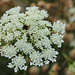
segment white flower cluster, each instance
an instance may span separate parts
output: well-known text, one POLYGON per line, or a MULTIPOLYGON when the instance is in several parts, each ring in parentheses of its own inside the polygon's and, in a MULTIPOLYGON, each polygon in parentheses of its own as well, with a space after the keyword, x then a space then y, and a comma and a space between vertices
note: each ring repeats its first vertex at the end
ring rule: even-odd
POLYGON ((58 47, 61 47, 61 43, 63 42, 62 37, 63 39, 63 34, 65 31, 65 24, 64 24, 58 20, 58 21, 53 23, 53 26, 49 21, 43 20, 48 17, 47 11, 43 10, 39 10, 39 8, 37 7, 28 7, 26 8, 26 12, 24 13, 20 13, 20 8, 19 6, 14 8, 13 8, 7 11, 6 12, 3 16, 2 18, 1 16, 0 25, 0 43, 1 47, 0 52, 2 57, 3 56, 9 58, 11 61, 12 62, 8 64, 9 69, 10 68, 14 68, 15 73, 16 72, 20 69, 21 70, 26 70, 27 68, 27 62, 31 63, 30 64, 30 65, 41 66, 44 64, 49 64, 50 61, 55 62, 56 60, 56 58, 58 53, 59 52, 55 51, 53 44, 54 45, 58 47), (26 60, 24 59, 28 59, 31 61, 26 60))

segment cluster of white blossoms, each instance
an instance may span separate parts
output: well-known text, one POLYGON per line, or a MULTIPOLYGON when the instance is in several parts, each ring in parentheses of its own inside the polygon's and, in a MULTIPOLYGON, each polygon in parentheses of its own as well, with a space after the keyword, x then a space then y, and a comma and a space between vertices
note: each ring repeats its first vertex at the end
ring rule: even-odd
POLYGON ((31 64, 29 65, 42 66, 45 64, 49 64, 50 61, 55 62, 56 62, 56 59, 58 52, 57 50, 56 52, 54 46, 61 47, 61 43, 65 42, 63 40, 63 36, 65 35, 63 35, 65 31, 65 24, 64 24, 58 20, 59 21, 54 22, 52 26, 51 22, 45 20, 48 16, 47 11, 43 10, 39 10, 39 8, 34 6, 35 7, 28 7, 26 8, 26 12, 24 13, 20 13, 20 7, 18 6, 19 7, 15 7, 7 11, 6 12, 1 18, 0 23, 0 43, 1 47, 0 52, 2 57, 3 56, 8 58, 12 61, 6 65, 10 68, 14 68, 14 71, 17 72, 19 70, 26 70, 28 66, 28 62, 31 64), (28 59, 30 60, 27 60, 28 59))

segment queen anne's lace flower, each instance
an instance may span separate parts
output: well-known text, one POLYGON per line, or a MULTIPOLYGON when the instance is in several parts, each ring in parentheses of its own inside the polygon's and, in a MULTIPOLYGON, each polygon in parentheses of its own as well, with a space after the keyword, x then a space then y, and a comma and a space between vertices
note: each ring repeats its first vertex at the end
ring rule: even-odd
POLYGON ((51 46, 51 41, 46 37, 43 38, 43 39, 36 41, 38 42, 34 45, 38 48, 43 49, 43 47, 46 48, 50 48, 51 46))
POLYGON ((48 61, 56 62, 56 59, 55 59, 57 56, 56 55, 59 53, 57 51, 55 51, 55 49, 51 48, 50 49, 46 49, 42 51, 42 54, 45 59, 44 63, 45 62, 45 64, 49 64, 47 63, 48 61), (46 61, 47 61, 47 62, 46 61))
POLYGON ((38 52, 35 51, 31 54, 30 55, 31 60, 30 65, 41 66, 43 66, 42 54, 41 53, 40 54, 38 50, 38 52))
POLYGON ((14 37, 13 33, 11 33, 7 32, 7 33, 8 34, 1 39, 5 39, 6 42, 14 40, 13 39, 13 35, 14 37))
POLYGON ((65 41, 62 40, 63 36, 64 35, 60 35, 57 33, 56 34, 52 34, 50 37, 51 37, 51 41, 59 47, 61 47, 61 43, 65 41))
POLYGON ((25 66, 26 60, 25 62, 24 56, 18 55, 20 56, 14 56, 16 57, 12 58, 12 62, 10 63, 9 63, 8 67, 11 68, 15 67, 14 68, 14 71, 17 72, 19 67, 20 70, 26 70, 27 68, 27 66, 25 66))
POLYGON ((8 11, 6 11, 7 16, 8 15, 19 14, 20 10, 20 9, 19 5, 16 9, 16 7, 14 8, 12 8, 8 11))
POLYGON ((16 55, 17 53, 17 51, 15 47, 11 45, 9 46, 3 46, 2 48, 1 55, 6 57, 10 58, 16 55))
POLYGON ((35 7, 28 7, 26 8, 26 12, 24 13, 20 13, 20 8, 19 6, 14 8, 13 8, 7 11, 6 12, 3 16, 2 18, 1 16, 0 25, 0 42, 1 48, 0 50, 1 56, 4 56, 10 59, 11 61, 12 62, 8 64, 9 69, 10 68, 14 68, 14 69, 16 73, 19 69, 22 70, 26 70, 28 65, 27 64, 38 66, 42 66, 44 64, 49 64, 50 61, 55 62, 56 60, 57 55, 58 53, 53 47, 53 45, 57 45, 57 47, 61 47, 61 43, 63 42, 62 37, 63 39, 63 34, 65 31, 65 24, 64 24, 58 20, 58 21, 53 23, 53 24, 52 26, 51 22, 45 20, 48 16, 47 11, 43 10, 39 10, 39 8, 34 6, 35 7))
POLYGON ((59 21, 53 23, 53 30, 56 32, 58 32, 62 34, 65 32, 65 23, 64 25, 61 21, 57 20, 59 21))

